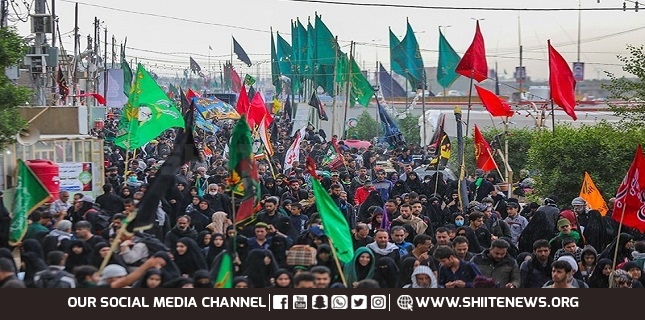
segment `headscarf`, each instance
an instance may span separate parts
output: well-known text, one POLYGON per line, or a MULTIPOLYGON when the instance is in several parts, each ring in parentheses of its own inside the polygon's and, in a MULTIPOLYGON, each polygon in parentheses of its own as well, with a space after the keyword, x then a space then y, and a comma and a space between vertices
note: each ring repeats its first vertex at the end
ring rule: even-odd
POLYGON ((348 286, 353 286, 353 283, 365 279, 372 279, 374 274, 375 264, 375 259, 374 255, 371 250, 366 247, 361 247, 356 250, 354 255, 352 259, 346 264, 343 271, 344 271, 345 278, 348 286), (359 264, 359 257, 365 253, 369 255, 370 261, 367 266, 363 266, 359 264))
POLYGON ((162 271, 156 268, 149 268, 144 274, 133 286, 133 288, 149 288, 147 282, 148 278, 149 278, 153 275, 159 275, 161 279, 161 281, 158 288, 160 288, 162 285, 164 281, 162 271))
POLYGON ((537 240, 545 239, 548 240, 552 239, 555 235, 554 231, 555 227, 554 223, 543 210, 536 211, 526 227, 521 234, 518 241, 518 248, 520 252, 533 252, 533 243, 537 240))
POLYGON ((14 266, 15 273, 17 274, 19 271, 15 263, 15 260, 12 253, 9 249, 5 248, 0 248, 0 258, 6 258, 12 262, 14 266))
POLYGON ((603 275, 603 270, 607 265, 612 266, 612 261, 608 259, 604 258, 599 260, 590 277, 589 276, 588 284, 590 288, 609 288, 609 276, 603 275))
POLYGON ((270 280, 279 268, 274 256, 270 250, 262 249, 254 249, 249 251, 248 255, 245 261, 244 261, 242 274, 248 278, 255 288, 264 288, 272 286, 270 280), (267 266, 264 260, 267 256, 271 260, 267 266))
POLYGON ((70 247, 67 251, 66 267, 66 271, 72 273, 76 267, 89 264, 90 252, 86 245, 84 241, 80 240, 72 240, 70 247), (80 254, 76 254, 73 249, 75 247, 79 247, 84 250, 80 254))
POLYGON ((226 212, 220 211, 218 211, 213 213, 211 218, 212 222, 205 227, 209 229, 214 233, 222 233, 222 234, 226 232, 226 228, 232 224, 226 212))
POLYGON ((34 239, 28 239, 23 242, 23 252, 21 258, 25 265, 25 274, 23 280, 27 287, 34 287, 33 279, 35 274, 40 271, 47 269, 47 264, 44 259, 43 256, 42 248, 39 242, 34 239))
POLYGON ((273 288, 293 288, 293 275, 289 270, 282 268, 275 273, 274 278, 275 279, 274 283, 273 288), (278 277, 285 274, 289 277, 290 281, 289 285, 285 287, 278 286, 277 281, 278 277))
POLYGON ((227 249, 226 245, 225 236, 220 233, 216 233, 211 235, 211 241, 207 248, 207 253, 205 258, 206 260, 207 265, 211 266, 212 268, 212 265, 215 259, 219 254, 220 253, 226 249, 227 249), (222 245, 218 247, 214 245, 214 241, 216 238, 220 238, 224 241, 222 241, 222 245))
MULTIPOLYGON (((211 230, 204 230, 200 232, 199 232, 197 237, 197 241, 196 241, 199 247, 202 249, 208 246, 211 242, 204 244, 204 240, 207 235, 211 235, 211 230)), ((212 236, 211 236, 211 240, 212 240, 212 236)))
POLYGON ((178 278, 183 277, 180 270, 171 257, 169 252, 163 251, 158 251, 152 256, 161 258, 165 260, 165 265, 161 269, 163 282, 162 285, 168 282, 178 278))
POLYGON ((194 282, 193 285, 196 288, 213 288, 213 281, 211 277, 211 273, 207 270, 197 270, 193 275, 194 282), (205 284, 199 281, 199 280, 203 279, 208 279, 208 283, 205 284))
POLYGON ((417 260, 416 256, 406 257, 406 258, 402 260, 399 274, 398 285, 399 288, 412 283, 411 277, 414 270, 414 265, 417 260))
POLYGON ((398 280, 399 268, 396 263, 392 258, 386 256, 379 258, 375 265, 375 270, 373 279, 379 282, 379 288, 398 288, 398 280))
POLYGON ((619 237, 615 239, 600 253, 599 258, 607 258, 613 261, 614 256, 616 256, 616 263, 619 264, 628 261, 632 258, 631 254, 632 250, 626 249, 625 246, 628 242, 633 240, 633 236, 627 233, 621 233, 619 237), (618 246, 618 250, 616 252, 616 246, 618 246))
POLYGON ((430 267, 429 267, 425 265, 421 265, 414 269, 414 270, 411 276, 411 280, 412 284, 411 284, 410 288, 424 288, 426 287, 422 287, 417 283, 417 279, 416 276, 419 274, 425 274, 429 276, 431 281, 429 288, 437 288, 437 281, 435 276, 430 267))
POLYGON ((206 261, 201 250, 197 244, 193 239, 186 237, 178 239, 177 243, 182 243, 187 247, 187 251, 182 255, 178 254, 175 247, 174 255, 174 259, 175 263, 179 268, 182 274, 186 274, 191 276, 198 270, 207 270, 208 268, 206 261))
POLYGON ((590 210, 588 213, 588 219, 586 227, 584 228, 583 235, 588 245, 590 245, 597 249, 601 249, 606 247, 611 241, 612 236, 609 231, 611 227, 608 224, 606 219, 603 218, 598 210, 590 210))

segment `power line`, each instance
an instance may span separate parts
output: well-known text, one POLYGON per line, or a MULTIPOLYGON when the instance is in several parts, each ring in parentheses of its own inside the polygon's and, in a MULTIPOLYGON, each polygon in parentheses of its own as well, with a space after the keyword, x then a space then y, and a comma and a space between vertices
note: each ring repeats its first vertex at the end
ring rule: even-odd
POLYGON ((129 10, 109 7, 100 5, 85 3, 76 1, 66 0, 58 0, 62 2, 73 3, 77 3, 81 5, 99 8, 120 12, 153 17, 168 19, 178 21, 194 23, 205 25, 217 26, 222 27, 265 33, 270 33, 270 30, 265 30, 225 24, 210 22, 195 20, 164 15, 152 13, 147 13, 129 10))
POLYGON ((287 1, 294 2, 313 3, 335 5, 371 7, 401 8, 418 9, 449 10, 492 11, 533 11, 537 12, 568 11, 616 11, 635 10, 621 7, 587 8, 518 8, 486 7, 471 7, 439 6, 410 5, 400 4, 365 3, 341 1, 311 0, 285 0, 287 1))

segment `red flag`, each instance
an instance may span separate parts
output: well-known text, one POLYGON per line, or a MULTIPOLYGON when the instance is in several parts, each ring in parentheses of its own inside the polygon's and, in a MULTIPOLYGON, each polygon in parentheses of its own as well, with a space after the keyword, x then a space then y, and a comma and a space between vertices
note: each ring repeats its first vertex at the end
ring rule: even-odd
POLYGON ((105 98, 101 95, 97 93, 84 93, 82 94, 76 95, 76 97, 86 97, 91 96, 95 98, 99 104, 104 105, 106 104, 106 102, 105 98))
POLYGON ((638 145, 633 161, 624 179, 619 187, 617 192, 612 214, 612 218, 617 222, 621 222, 621 216, 623 216, 622 221, 625 226, 638 229, 641 233, 645 232, 645 158, 643 154, 641 145, 638 145))
POLYGON ((497 166, 492 156, 492 149, 481 133, 477 125, 475 125, 474 138, 474 142, 476 162, 478 168, 487 171, 495 169, 497 166))
POLYGON ((250 103, 245 87, 243 90, 240 90, 238 99, 236 105, 236 111, 241 115, 245 114, 249 111, 250 103))
POLYGON ((248 122, 250 127, 253 128, 261 123, 266 116, 270 118, 270 123, 273 121, 272 118, 268 112, 265 104, 261 94, 256 94, 250 102, 250 106, 248 110, 248 122))
POLYGON ((455 69, 455 72, 466 77, 471 78, 479 82, 487 79, 488 69, 486 58, 484 41, 480 30, 479 23, 477 20, 475 35, 473 41, 455 69))
POLYGON ((548 43, 549 51, 549 82, 551 97, 554 103, 561 107, 573 120, 578 120, 574 110, 576 104, 575 89, 576 83, 573 74, 566 61, 551 45, 549 39, 548 43))
POLYGON ((239 93, 240 92, 243 85, 240 77, 236 71, 231 67, 230 71, 231 85, 231 90, 235 92, 235 93, 239 93))
POLYGON ((308 173, 313 177, 317 179, 319 178, 316 172, 316 165, 314 159, 309 156, 307 156, 305 162, 308 173))
POLYGON ((479 86, 475 85, 478 94, 483 104, 488 111, 492 116, 503 116, 510 117, 514 115, 514 113, 509 105, 492 92, 483 88, 479 86))
POLYGON ((201 95, 195 92, 191 89, 187 89, 189 90, 186 93, 186 99, 187 97, 188 101, 192 101, 193 98, 198 97, 198 98, 202 96, 201 95))

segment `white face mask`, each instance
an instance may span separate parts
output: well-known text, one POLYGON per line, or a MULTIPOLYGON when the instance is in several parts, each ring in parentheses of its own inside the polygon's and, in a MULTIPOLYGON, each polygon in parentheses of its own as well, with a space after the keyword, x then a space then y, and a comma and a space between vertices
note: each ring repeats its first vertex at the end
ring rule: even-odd
POLYGON ((215 195, 218 193, 215 191, 209 191, 208 194, 211 195, 215 195))

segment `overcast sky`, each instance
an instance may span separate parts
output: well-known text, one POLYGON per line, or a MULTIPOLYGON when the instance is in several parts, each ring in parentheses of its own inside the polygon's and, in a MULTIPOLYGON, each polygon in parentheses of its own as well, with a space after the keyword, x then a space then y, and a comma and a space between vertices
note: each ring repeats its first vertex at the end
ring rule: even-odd
MULTIPOLYGON (((231 36, 235 37, 264 75, 268 72, 270 48, 270 28, 281 33, 290 42, 290 20, 298 18, 306 25, 307 19, 317 12, 328 27, 338 37, 344 52, 348 52, 350 40, 356 41, 357 60, 366 69, 373 70, 378 59, 389 69, 388 26, 401 38, 405 35, 407 17, 416 33, 426 66, 437 66, 438 26, 451 26, 444 31, 447 39, 461 56, 473 39, 475 23, 474 18, 483 19, 480 23, 486 46, 488 64, 492 69, 497 61, 501 74, 506 70, 510 76, 519 62, 519 49, 520 35, 524 51, 524 64, 530 77, 545 80, 548 74, 546 43, 549 38, 557 50, 571 63, 577 60, 578 11, 546 11, 538 12, 516 11, 448 10, 355 6, 294 2, 283 0, 206 1, 202 0, 164 1, 140 0, 83 0, 79 5, 79 24, 82 48, 86 46, 87 35, 94 33, 93 22, 95 16, 102 20, 101 39, 104 34, 103 27, 107 27, 109 40, 115 35, 119 44, 127 37, 127 59, 135 59, 159 74, 172 75, 188 66, 188 58, 191 54, 203 69, 208 69, 210 54, 210 67, 219 71, 220 62, 229 59, 231 54, 231 36)), ((642 45, 645 41, 645 11, 621 11, 583 11, 581 22, 581 61, 586 62, 586 79, 604 77, 604 70, 623 75, 616 55, 626 54, 626 44, 642 45)), ((515 0, 433 0, 348 0, 357 3, 375 3, 432 6, 519 8, 578 8, 578 0, 545 0, 537 1, 515 0)), ((73 53, 74 1, 56 0, 56 8, 64 49, 73 53)), ((622 8, 623 0, 582 0, 582 8, 622 8)), ((236 67, 243 72, 257 73, 257 66, 242 69, 242 63, 236 59, 236 67)), ((28 23, 17 23, 23 35, 29 32, 28 23)), ((629 1, 627 7, 634 7, 629 1)))

